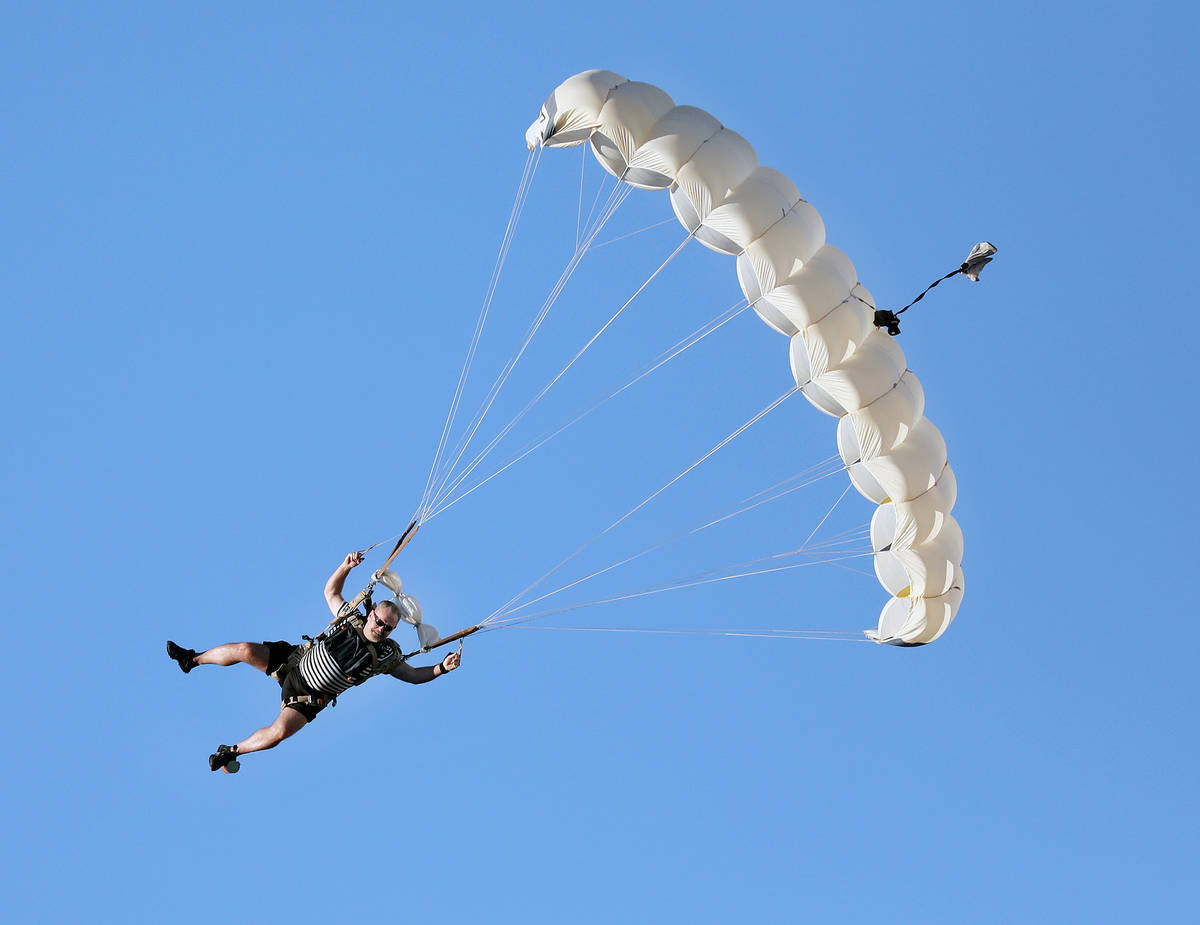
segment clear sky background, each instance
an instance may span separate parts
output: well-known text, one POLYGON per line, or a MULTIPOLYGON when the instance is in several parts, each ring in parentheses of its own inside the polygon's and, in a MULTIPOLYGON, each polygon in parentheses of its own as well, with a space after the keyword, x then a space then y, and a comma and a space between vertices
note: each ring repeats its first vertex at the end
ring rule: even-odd
MULTIPOLYGON (((5 579, 8 601, 0 904, 7 922, 77 921, 828 922, 1182 921, 1197 916, 1195 413, 1196 11, 1176 3, 667 4, 642 7, 341 4, 42 4, 7 8, 0 34, 0 281, 5 579), (209 773, 205 756, 275 717, 279 689, 247 667, 180 672, 162 654, 166 637, 190 646, 299 637, 324 626, 323 581, 345 553, 400 532, 419 500, 526 155, 522 134, 556 84, 585 68, 609 68, 712 112, 797 183, 881 305, 900 306, 986 238, 1000 249, 980 284, 951 280, 905 316, 902 343, 957 472, 968 592, 954 627, 936 645, 909 650, 852 642, 506 629, 468 639, 460 672, 419 689, 383 678, 355 691, 278 750, 248 758, 237 777, 209 773)), ((396 565, 432 623, 447 633, 484 617, 790 387, 785 340, 747 313, 424 527, 396 565)), ((857 629, 873 625, 886 596, 872 577, 826 565, 557 614, 555 627, 857 629)), ((834 424, 797 395, 563 571, 580 575, 835 453, 834 424)), ((732 262, 693 244, 643 293, 498 453, 497 460, 740 298, 732 262)), ((466 402, 472 411, 571 254, 579 199, 580 149, 546 152, 503 278, 466 402)), ((590 253, 484 428, 500 427, 682 239, 671 223, 590 253)), ((577 591, 582 600, 798 547, 846 486, 840 475, 577 591)), ((666 194, 636 193, 605 228, 614 237, 671 216, 666 194)), ((872 507, 852 493, 822 528, 830 534, 867 522, 872 507)), ((583 173, 588 201, 601 175, 593 160, 583 173)))

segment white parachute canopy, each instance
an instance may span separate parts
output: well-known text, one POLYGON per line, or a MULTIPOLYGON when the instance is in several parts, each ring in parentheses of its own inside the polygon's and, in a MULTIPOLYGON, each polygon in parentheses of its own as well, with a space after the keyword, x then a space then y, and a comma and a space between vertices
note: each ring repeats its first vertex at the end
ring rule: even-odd
MULTIPOLYGON (((878 506, 871 529, 876 575, 891 596, 868 638, 893 645, 920 645, 937 639, 953 620, 963 596, 963 536, 951 513, 958 490, 941 433, 924 415, 925 394, 896 340, 873 324, 876 305, 847 255, 826 242, 826 229, 820 216, 786 175, 760 164, 752 145, 708 113, 690 106, 679 106, 662 90, 608 71, 592 69, 569 78, 552 92, 525 136, 529 147, 559 148, 587 143, 604 170, 633 188, 668 190, 675 215, 691 236, 714 251, 735 257, 738 281, 749 303, 766 324, 789 339, 789 360, 796 384, 814 407, 839 419, 836 444, 856 490, 878 506)), ((968 257, 973 280, 996 250, 985 242, 968 257)))

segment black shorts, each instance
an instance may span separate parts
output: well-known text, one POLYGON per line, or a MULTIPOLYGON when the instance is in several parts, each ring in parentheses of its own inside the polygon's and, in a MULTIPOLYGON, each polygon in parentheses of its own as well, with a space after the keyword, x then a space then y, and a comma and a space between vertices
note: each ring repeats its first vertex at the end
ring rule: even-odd
POLYGON ((289 642, 281 641, 263 641, 263 645, 269 649, 267 673, 278 680, 281 687, 281 696, 282 706, 296 710, 310 722, 333 700, 329 695, 313 691, 302 679, 297 666, 293 666, 291 670, 286 670, 286 665, 291 657, 300 647, 289 642), (298 703, 296 698, 312 698, 298 703))
POLYGON ((262 645, 268 647, 268 662, 266 671, 268 675, 275 676, 279 669, 284 666, 290 657, 299 647, 287 641, 280 640, 278 641, 263 641, 262 645))

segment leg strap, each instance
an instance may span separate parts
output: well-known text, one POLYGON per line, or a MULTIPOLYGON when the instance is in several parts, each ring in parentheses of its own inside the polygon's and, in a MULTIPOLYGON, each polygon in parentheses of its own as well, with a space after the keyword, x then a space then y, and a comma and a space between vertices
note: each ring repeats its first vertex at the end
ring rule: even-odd
POLYGON ((322 707, 328 704, 336 707, 336 696, 332 699, 325 695, 297 695, 289 698, 283 702, 283 707, 292 707, 298 704, 308 705, 322 707))

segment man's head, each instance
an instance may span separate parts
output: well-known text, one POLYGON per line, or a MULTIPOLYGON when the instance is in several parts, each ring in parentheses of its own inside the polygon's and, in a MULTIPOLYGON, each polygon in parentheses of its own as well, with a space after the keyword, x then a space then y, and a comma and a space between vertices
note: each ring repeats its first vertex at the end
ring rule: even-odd
POLYGON ((363 628, 363 635, 369 642, 376 643, 383 641, 397 625, 400 619, 400 611, 393 601, 382 601, 376 605, 369 615, 363 628))

